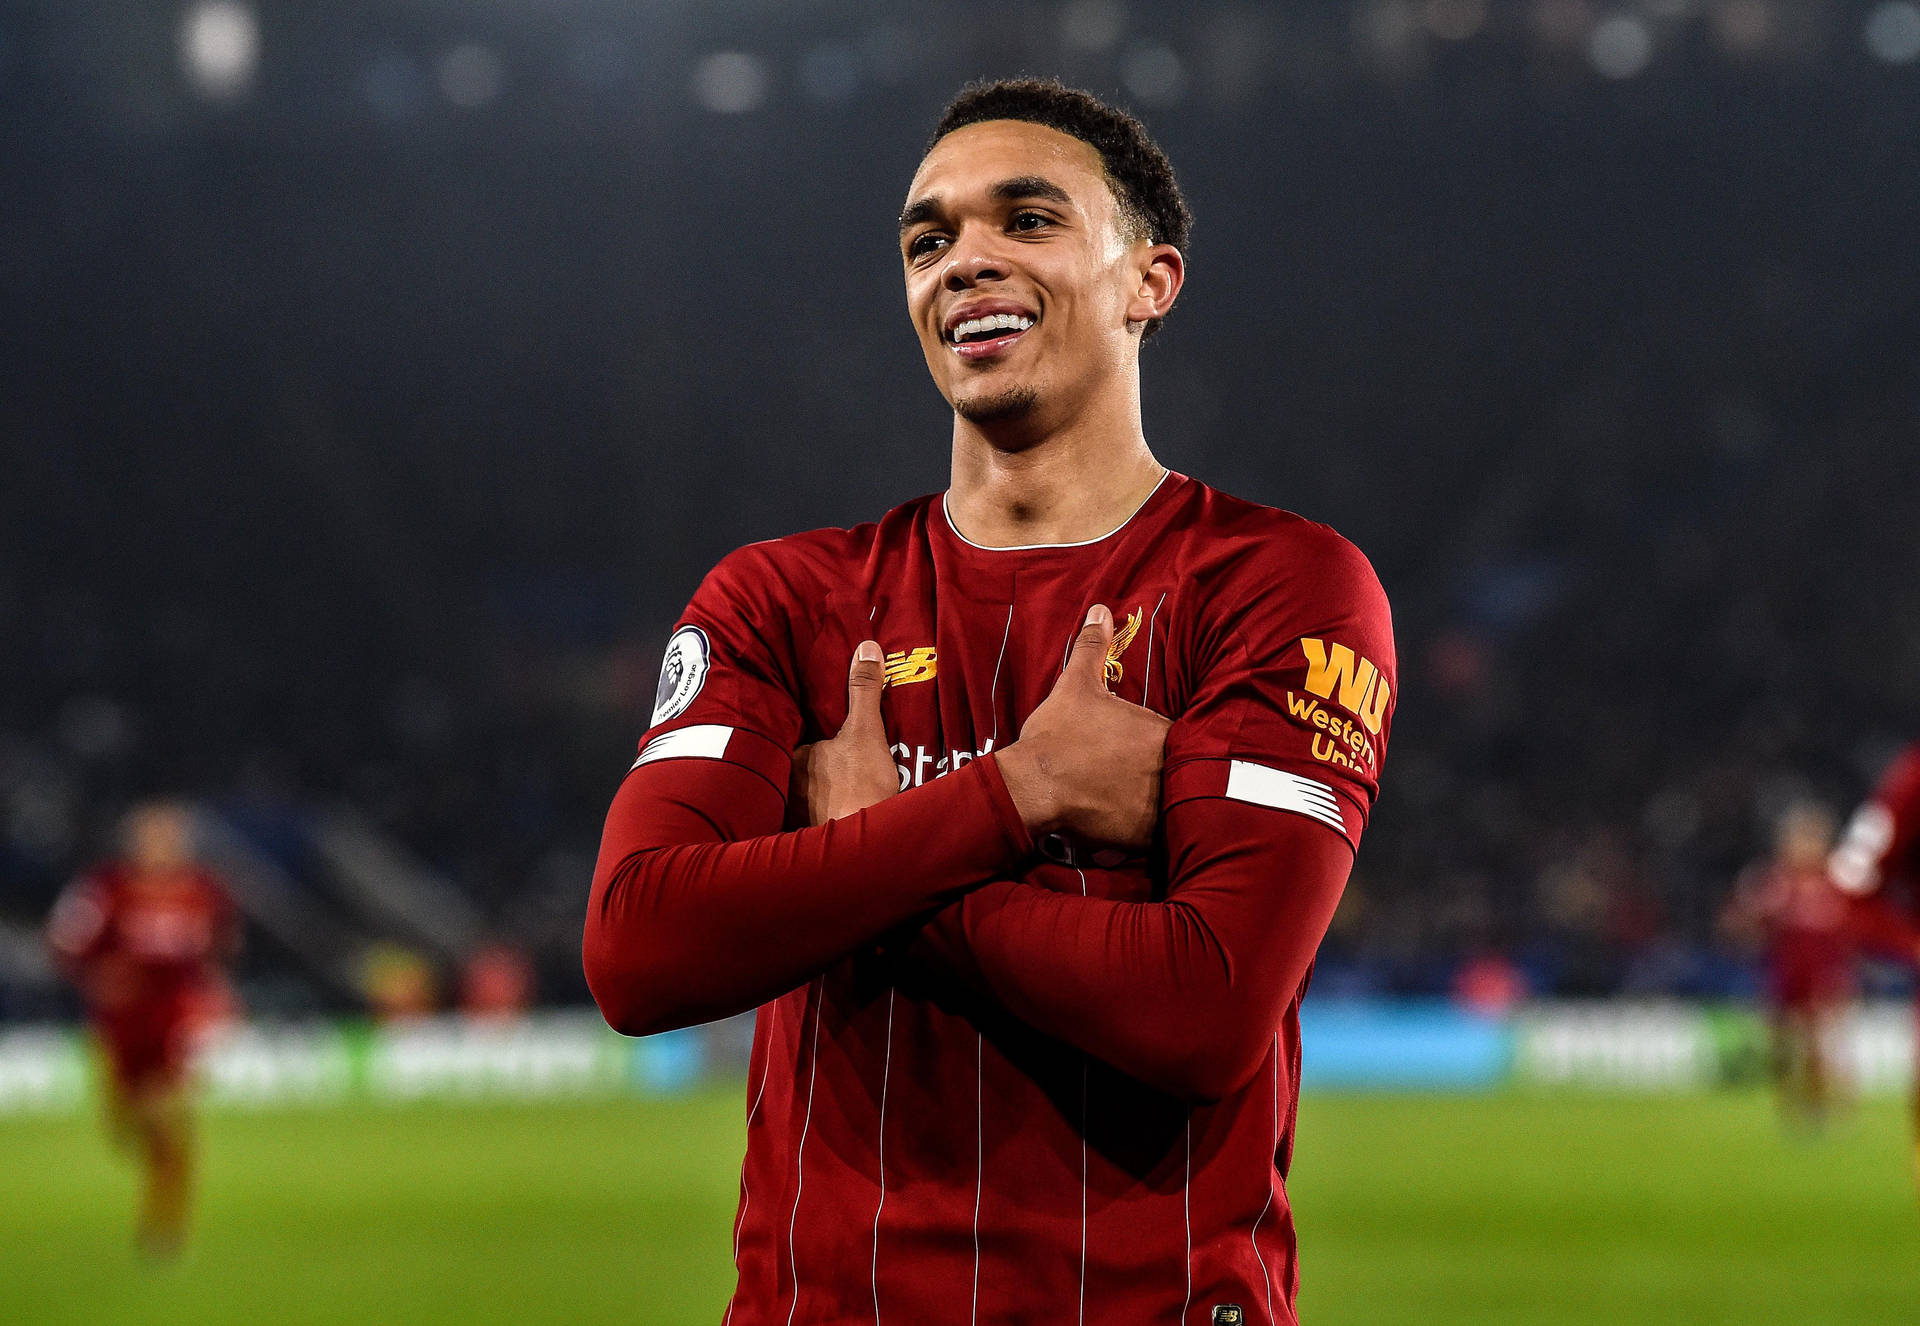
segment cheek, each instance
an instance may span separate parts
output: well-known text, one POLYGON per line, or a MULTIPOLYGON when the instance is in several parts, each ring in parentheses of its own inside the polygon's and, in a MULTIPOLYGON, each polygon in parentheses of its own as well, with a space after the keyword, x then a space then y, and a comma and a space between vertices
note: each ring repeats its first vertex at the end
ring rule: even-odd
POLYGON ((909 287, 907 305, 909 317, 916 337, 930 348, 940 339, 930 328, 930 300, 909 287))

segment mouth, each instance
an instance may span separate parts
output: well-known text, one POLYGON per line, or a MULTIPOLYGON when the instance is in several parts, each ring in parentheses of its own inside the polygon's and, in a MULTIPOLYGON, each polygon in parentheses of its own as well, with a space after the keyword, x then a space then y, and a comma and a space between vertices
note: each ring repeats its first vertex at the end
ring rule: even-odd
POLYGON ((1004 353, 1037 324, 1039 318, 1023 309, 967 311, 959 318, 950 317, 942 337, 952 351, 963 360, 974 362, 989 359, 1004 353))

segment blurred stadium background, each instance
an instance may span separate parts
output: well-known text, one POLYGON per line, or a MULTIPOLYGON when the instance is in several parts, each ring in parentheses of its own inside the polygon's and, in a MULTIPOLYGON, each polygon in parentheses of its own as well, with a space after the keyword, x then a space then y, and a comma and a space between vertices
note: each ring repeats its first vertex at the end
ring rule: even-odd
POLYGON ((1754 962, 1715 927, 1733 878, 1795 799, 1848 807, 1920 719, 1920 6, 1903 0, 1370 0, 1302 6, 593 0, 127 3, 0 1, 0 1089, 0 1281, 19 1320, 716 1320, 725 1294, 745 1035, 739 1023, 628 1044, 585 1012, 578 928, 601 816, 643 726, 663 640, 700 574, 741 542, 857 520, 944 484, 946 421, 904 325, 890 221, 938 106, 969 77, 1054 72, 1139 110, 1166 144, 1198 213, 1189 290, 1145 368, 1148 437, 1172 467, 1333 524, 1369 552, 1396 606, 1403 693, 1382 803, 1309 1000, 1298 1188, 1308 1321, 1611 1321, 1908 1320, 1920 1301, 1920 1239, 1897 1093, 1913 1076, 1905 975, 1876 968, 1846 1044, 1868 1100, 1834 1137, 1793 1144, 1767 1113, 1754 962), (247 1018, 215 1047, 201 1245, 157 1280, 122 1250, 126 1193, 86 1113, 89 1065, 38 935, 48 906, 136 797, 185 794, 249 919, 235 985, 247 1018))

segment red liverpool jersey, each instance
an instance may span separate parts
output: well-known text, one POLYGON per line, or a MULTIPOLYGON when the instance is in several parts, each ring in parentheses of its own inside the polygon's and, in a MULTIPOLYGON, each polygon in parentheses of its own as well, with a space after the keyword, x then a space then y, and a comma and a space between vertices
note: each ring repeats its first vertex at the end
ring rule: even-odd
POLYGON ((152 1077, 173 1078, 184 1070, 191 1039, 224 999, 219 964, 229 955, 237 935, 237 917, 226 894, 209 872, 193 867, 145 882, 133 867, 109 863, 76 881, 61 897, 48 920, 47 939, 57 961, 81 987, 90 1017, 105 1041, 111 1063, 123 1081, 134 1084, 152 1077))
POLYGON ((1789 1009, 1816 1008, 1847 997, 1852 989, 1852 921, 1848 898, 1835 886, 1828 869, 1817 863, 1809 869, 1783 861, 1766 861, 1747 868, 1737 885, 1738 909, 1758 923, 1765 938, 1769 998, 1774 1004, 1789 1009))
POLYGON ((1886 770, 1872 796, 1855 812, 1830 860, 1829 871, 1836 886, 1854 899, 1854 921, 1862 944, 1874 951, 1910 962, 1920 962, 1920 836, 1920 744, 1903 752, 1886 770))
MULTIPOLYGON (((1175 922, 1184 932, 1141 950, 1138 976, 1056 997, 1055 1035, 871 943, 760 1008, 748 1085, 748 1136, 735 1238, 739 1276, 729 1326, 811 1323, 1293 1323, 1298 1274, 1287 1192, 1300 1061, 1298 998, 1337 889, 1296 936, 1286 987, 1265 1002, 1240 998, 1274 978, 1213 930, 1279 925, 1289 885, 1284 863, 1244 852, 1241 843, 1296 832, 1347 861, 1373 805, 1394 702, 1395 660, 1387 602, 1366 559, 1331 529, 1170 474, 1121 529, 1081 544, 992 549, 967 542, 937 496, 907 503, 875 524, 756 543, 726 558, 699 588, 670 644, 653 721, 635 767, 717 759, 752 771, 785 795, 784 753, 836 732, 846 713, 847 663, 860 640, 877 638, 886 653, 885 719, 905 802, 924 786, 973 781, 984 794, 951 802, 927 828, 929 858, 952 853, 932 840, 970 817, 1010 862, 1002 881, 967 895, 965 934, 986 949, 997 917, 1022 916, 1008 942, 1046 948, 1057 922, 1061 956, 1086 950, 1085 915, 1019 911, 1024 903, 1068 903, 1099 914, 1093 945, 1109 954, 1137 952, 1136 922, 1175 922), (1090 604, 1113 609, 1110 690, 1173 719, 1165 753, 1162 842, 1142 856, 1058 836, 1005 847, 1005 787, 980 777, 1055 683, 1090 604), (1235 1066, 1185 1072, 1180 1043, 1207 1040, 1211 1021, 1253 1018, 1235 1066), (1157 1049, 1135 1055, 1120 1035, 1079 1034, 1093 1024, 1155 1028, 1157 1049), (1202 986, 1220 991, 1212 1005, 1183 1004, 1175 992, 1202 986)), ((607 897, 595 897, 588 952, 610 946, 607 897)), ((675 904, 665 888, 647 901, 629 939, 675 904)))
POLYGON ((153 883, 144 883, 136 868, 109 862, 76 881, 61 897, 48 920, 48 940, 61 964, 80 978, 111 964, 122 973, 103 1012, 111 1012, 122 1006, 167 1006, 217 979, 217 967, 231 946, 237 920, 226 894, 210 873, 197 867, 185 868, 153 883))

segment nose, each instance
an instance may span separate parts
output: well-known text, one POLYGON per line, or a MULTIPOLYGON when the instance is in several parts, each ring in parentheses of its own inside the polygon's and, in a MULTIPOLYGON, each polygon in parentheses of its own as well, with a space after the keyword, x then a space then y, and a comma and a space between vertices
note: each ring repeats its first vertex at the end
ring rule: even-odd
POLYGON ((987 282, 1005 279, 1008 273, 1006 265, 1002 257, 989 251, 979 240, 962 236, 950 251, 949 261, 943 271, 943 283, 949 291, 959 292, 987 282))

